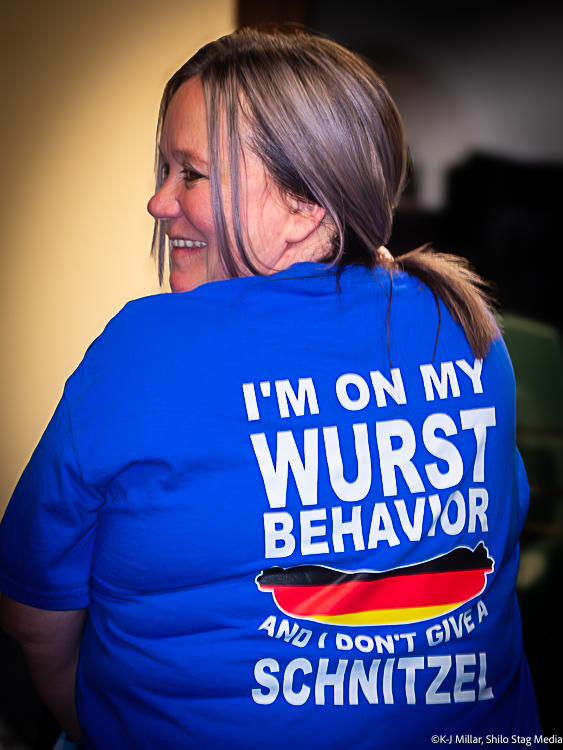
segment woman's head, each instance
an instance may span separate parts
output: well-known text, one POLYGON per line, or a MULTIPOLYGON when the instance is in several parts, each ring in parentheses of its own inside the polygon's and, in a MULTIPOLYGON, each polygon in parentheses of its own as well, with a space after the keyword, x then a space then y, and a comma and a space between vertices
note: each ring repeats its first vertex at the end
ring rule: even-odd
MULTIPOLYGON (((286 268, 295 262, 322 257, 330 243, 327 230, 321 223, 325 213, 319 206, 281 195, 267 174, 260 158, 244 146, 238 161, 240 184, 236 206, 233 210, 230 159, 225 154, 225 138, 220 139, 217 163, 223 214, 223 224, 217 224, 211 191, 214 160, 209 148, 205 95, 200 78, 196 76, 185 81, 171 98, 161 132, 159 152, 163 168, 163 184, 149 203, 151 213, 163 221, 170 244, 170 283, 173 291, 188 291, 210 280, 251 273, 268 273, 286 268), (234 215, 240 218, 241 246, 249 249, 254 268, 247 269, 236 251, 231 259, 230 248, 237 247, 234 215), (227 256, 235 265, 234 271, 226 270, 219 260, 223 243, 227 248, 227 256), (217 226, 226 228, 226 240, 218 231, 217 226)), ((244 140, 245 128, 240 128, 244 140)))
MULTIPOLYGON (((205 178, 207 223, 214 249, 200 249, 201 264, 206 263, 207 279, 265 273, 311 257, 340 264, 355 263, 370 266, 375 263, 377 250, 390 237, 393 210, 403 186, 408 155, 400 117, 384 85, 366 62, 335 43, 293 27, 270 30, 244 29, 205 46, 172 77, 165 89, 159 119, 157 181, 157 193, 150 203, 151 213, 167 223, 158 222, 154 250, 158 250, 161 275, 164 261, 164 229, 172 236, 181 223, 182 208, 173 189, 174 182, 166 173, 183 133, 191 133, 205 164, 186 163, 181 169, 194 186, 199 165, 205 178), (279 256, 285 238, 288 251, 279 256), (171 202, 163 213, 161 200, 171 202)), ((205 241, 206 233, 184 239, 205 241)), ((193 190, 187 185, 187 204, 193 190)))

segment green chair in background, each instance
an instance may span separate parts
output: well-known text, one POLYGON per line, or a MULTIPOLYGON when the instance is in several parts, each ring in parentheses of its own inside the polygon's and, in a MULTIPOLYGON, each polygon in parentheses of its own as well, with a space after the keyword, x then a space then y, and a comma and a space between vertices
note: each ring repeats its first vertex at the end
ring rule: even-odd
POLYGON ((511 314, 503 316, 504 338, 513 363, 517 392, 517 444, 525 465, 530 485, 530 507, 525 531, 524 546, 535 537, 557 538, 561 536, 563 520, 563 348, 561 338, 557 330, 553 327, 511 314))

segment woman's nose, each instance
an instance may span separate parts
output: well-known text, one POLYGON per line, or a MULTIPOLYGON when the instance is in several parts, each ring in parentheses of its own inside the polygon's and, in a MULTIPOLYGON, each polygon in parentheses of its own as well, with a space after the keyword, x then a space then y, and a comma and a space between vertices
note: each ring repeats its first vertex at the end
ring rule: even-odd
POLYGON ((149 213, 156 219, 170 219, 179 217, 182 212, 180 204, 167 183, 165 183, 152 197, 149 201, 147 208, 149 213))

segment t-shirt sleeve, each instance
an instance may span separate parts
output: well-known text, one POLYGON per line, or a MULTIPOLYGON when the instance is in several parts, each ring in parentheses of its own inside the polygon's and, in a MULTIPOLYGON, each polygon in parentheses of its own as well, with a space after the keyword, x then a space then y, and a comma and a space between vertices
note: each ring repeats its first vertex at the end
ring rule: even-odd
POLYGON ((85 608, 90 604, 90 580, 93 547, 99 509, 104 501, 104 490, 88 486, 83 477, 75 449, 67 401, 64 395, 18 484, 0 525, 0 592, 24 604, 48 610, 67 610, 85 608))
POLYGON ((518 450, 516 451, 518 481, 519 499, 519 506, 521 522, 521 526, 523 524, 529 508, 530 492, 529 485, 523 461, 518 450))

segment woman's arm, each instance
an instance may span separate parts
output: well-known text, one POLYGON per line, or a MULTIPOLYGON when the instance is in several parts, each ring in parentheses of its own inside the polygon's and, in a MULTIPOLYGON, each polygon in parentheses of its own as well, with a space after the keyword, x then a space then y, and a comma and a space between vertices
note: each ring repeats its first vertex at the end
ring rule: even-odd
POLYGON ((52 611, 39 609, 20 603, 3 595, 0 598, 0 625, 5 632, 19 642, 23 649, 33 681, 44 703, 72 739, 77 741, 81 733, 77 716, 75 698, 75 682, 80 642, 87 615, 87 609, 68 611, 52 611))

